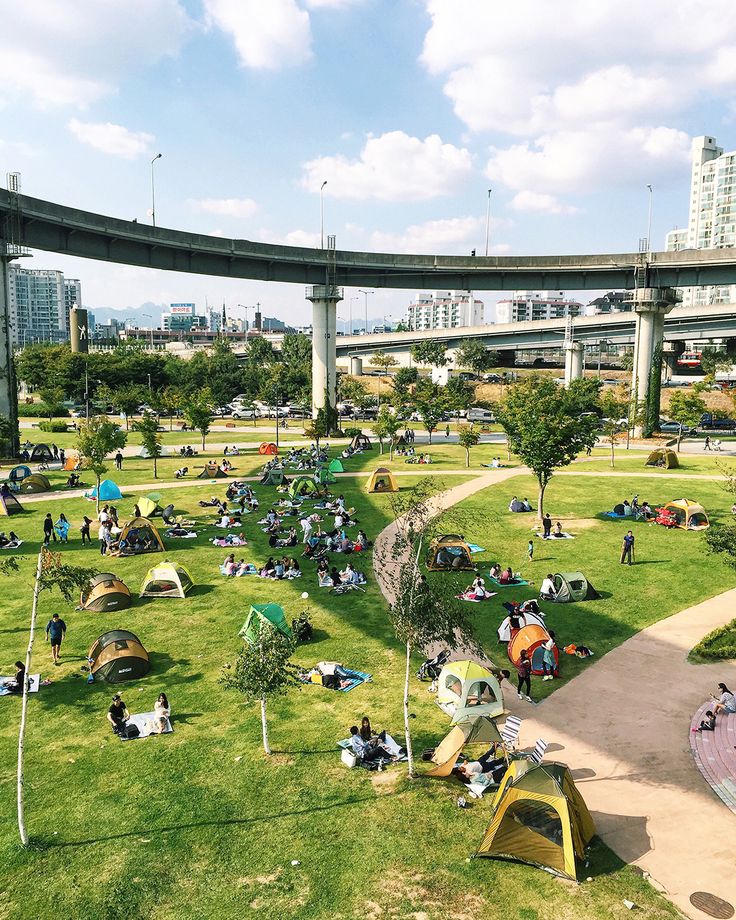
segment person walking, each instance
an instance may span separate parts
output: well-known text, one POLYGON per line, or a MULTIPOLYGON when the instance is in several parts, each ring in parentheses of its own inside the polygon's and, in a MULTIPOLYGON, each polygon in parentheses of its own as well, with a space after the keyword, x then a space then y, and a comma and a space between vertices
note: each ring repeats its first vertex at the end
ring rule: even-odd
POLYGON ((711 450, 711 445, 710 436, 706 435, 704 443, 704 450, 709 451, 711 450))
POLYGON ((548 639, 543 646, 543 670, 544 674, 542 680, 545 681, 554 679, 555 672, 557 667, 554 654, 555 644, 555 632, 550 630, 548 639))
POLYGON ((530 538, 528 542, 527 552, 528 556, 528 561, 533 563, 534 547, 533 539, 530 538))
POLYGON ((117 471, 121 471, 122 469, 123 456, 121 451, 119 448, 115 455, 115 466, 117 471))
POLYGON ((43 545, 48 546, 52 537, 54 542, 58 541, 55 531, 51 513, 47 513, 43 522, 43 531, 44 535, 43 540, 43 545))
POLYGON ((620 561, 620 565, 625 563, 631 566, 633 564, 635 537, 630 529, 623 538, 620 561))
POLYGON ((448 438, 449 438, 450 432, 450 427, 448 423, 445 428, 445 437, 448 438))
POLYGON ((66 634, 66 625, 58 613, 54 613, 50 621, 47 623, 45 631, 45 641, 50 642, 51 646, 52 659, 55 665, 60 665, 59 656, 61 643, 66 634))
POLYGON ((92 522, 90 518, 85 515, 83 518, 83 522, 80 528, 81 537, 83 546, 86 542, 91 544, 90 526, 92 522))
POLYGON ((524 648, 520 653, 520 658, 516 667, 518 679, 517 684, 517 691, 519 699, 525 699, 532 703, 531 694, 531 684, 530 680, 532 669, 532 665, 528 655, 528 651, 524 648), (526 690, 525 694, 521 693, 524 686, 526 690))

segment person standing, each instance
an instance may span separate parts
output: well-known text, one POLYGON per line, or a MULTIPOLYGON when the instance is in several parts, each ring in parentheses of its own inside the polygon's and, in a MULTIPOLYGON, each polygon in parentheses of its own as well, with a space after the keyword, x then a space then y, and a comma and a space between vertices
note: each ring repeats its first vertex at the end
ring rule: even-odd
POLYGON ((543 531, 543 539, 549 539, 551 535, 552 522, 549 513, 546 513, 542 519, 543 531))
POLYGON ((531 694, 531 684, 530 680, 532 669, 532 665, 528 655, 528 651, 524 648, 520 653, 520 658, 516 667, 518 679, 517 684, 517 691, 519 699, 525 699, 532 703, 531 694), (526 694, 521 692, 525 686, 526 694))
POLYGON ((116 734, 120 734, 124 729, 127 722, 130 718, 130 714, 120 694, 116 693, 112 698, 112 701, 107 713, 107 718, 112 727, 112 731, 116 734))
POLYGON ((68 536, 70 525, 68 520, 62 511, 54 526, 54 530, 58 535, 60 542, 64 543, 68 543, 68 536))
POLYGON ((81 537, 83 546, 85 542, 92 544, 91 543, 90 526, 92 522, 90 518, 85 515, 83 518, 83 523, 80 528, 81 537))
POLYGON ((43 545, 48 546, 52 537, 54 542, 58 541, 55 531, 51 513, 47 513, 43 522, 43 534, 44 532, 43 545))
POLYGON ((118 449, 115 455, 115 466, 117 471, 121 471, 122 469, 123 456, 121 451, 122 450, 118 449))
POLYGON ((631 566, 633 563, 633 559, 635 539, 631 530, 629 530, 623 539, 620 562, 621 565, 625 563, 631 566))
POLYGON ((100 554, 104 556, 107 552, 109 543, 111 538, 110 530, 106 521, 100 525, 98 536, 100 547, 100 554))
POLYGON ((530 538, 528 542, 527 552, 528 556, 528 560, 530 563, 533 562, 534 546, 533 539, 530 538))
POLYGON ((543 670, 544 674, 542 680, 545 681, 554 679, 556 664, 554 652, 555 646, 555 632, 550 630, 548 639, 543 646, 543 670))
POLYGON ((445 428, 445 437, 448 438, 449 438, 450 432, 450 427, 448 423, 445 428))
POLYGON ((60 665, 59 656, 61 643, 66 634, 66 625, 58 613, 54 613, 50 621, 47 623, 45 631, 45 641, 50 642, 51 646, 52 659, 55 665, 60 665))

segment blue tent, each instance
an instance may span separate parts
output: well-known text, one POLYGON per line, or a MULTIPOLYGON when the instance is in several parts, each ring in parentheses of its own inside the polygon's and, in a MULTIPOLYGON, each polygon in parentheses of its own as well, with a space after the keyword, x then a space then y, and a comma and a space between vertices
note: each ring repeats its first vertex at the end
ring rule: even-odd
MULTIPOLYGON (((122 494, 116 483, 109 479, 101 481, 99 489, 99 499, 102 501, 110 501, 122 499, 122 494)), ((97 499, 97 486, 88 493, 84 496, 91 499, 97 499)))

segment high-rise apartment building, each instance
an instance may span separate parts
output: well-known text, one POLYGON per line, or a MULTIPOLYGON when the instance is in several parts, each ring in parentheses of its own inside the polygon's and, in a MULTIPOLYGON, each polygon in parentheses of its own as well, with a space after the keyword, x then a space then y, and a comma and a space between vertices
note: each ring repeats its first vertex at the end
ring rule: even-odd
POLYGON ((65 279, 61 271, 29 269, 10 264, 8 275, 9 312, 11 331, 11 341, 14 346, 22 346, 35 342, 66 342, 69 338, 69 311, 73 305, 82 306, 81 283, 75 279, 65 279))
POLYGON ((472 292, 464 291, 435 291, 427 294, 418 294, 413 302, 408 306, 407 319, 410 328, 417 330, 439 329, 481 325, 484 323, 484 303, 474 298, 472 292))
MULTIPOLYGON (((689 248, 702 249, 727 247, 736 245, 736 151, 725 153, 712 136, 700 136, 693 139, 692 150, 692 165, 688 228, 671 230, 667 235, 665 247, 668 252, 689 248)), ((714 303, 736 303, 736 285, 681 288, 683 306, 714 303)))
POLYGON ((583 305, 576 301, 566 299, 564 291, 543 291, 539 292, 523 291, 515 291, 511 298, 499 301, 496 305, 496 322, 500 324, 528 321, 546 320, 570 316, 574 317, 580 315, 583 305))

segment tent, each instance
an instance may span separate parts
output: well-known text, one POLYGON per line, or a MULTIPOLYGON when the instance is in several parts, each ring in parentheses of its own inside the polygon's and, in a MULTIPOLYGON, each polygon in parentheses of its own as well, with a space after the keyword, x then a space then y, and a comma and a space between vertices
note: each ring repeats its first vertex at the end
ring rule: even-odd
POLYGON ((159 495, 149 495, 138 500, 137 504, 141 517, 149 518, 162 511, 158 503, 159 495))
POLYGON ((25 465, 19 465, 14 467, 9 471, 8 480, 11 485, 16 485, 31 475, 31 471, 29 467, 25 465))
MULTIPOLYGON (((544 616, 541 612, 537 613, 524 611, 523 616, 525 620, 525 625, 538 625, 546 629, 545 624, 544 616)), ((509 617, 506 617, 501 623, 497 631, 499 642, 503 642, 508 643, 511 638, 511 630, 509 617)))
POLYGON ((267 470, 260 481, 262 485, 273 486, 288 485, 289 480, 281 469, 277 468, 272 468, 267 470))
POLYGON ((669 502, 663 506, 665 511, 673 515, 678 528, 694 530, 703 530, 709 527, 709 521, 707 515, 703 506, 693 501, 684 498, 669 502))
POLYGON ((90 661, 90 669, 93 676, 115 684, 127 680, 134 680, 147 674, 150 669, 149 655, 136 635, 126 630, 113 630, 105 633, 92 645, 87 656, 90 661))
POLYGON ((289 486, 288 493, 289 497, 294 498, 298 496, 305 496, 318 492, 318 486, 313 476, 301 475, 294 478, 289 486))
POLYGON ((19 513, 22 513, 23 509, 17 497, 13 494, 9 492, 6 494, 0 493, 0 515, 11 515, 19 513))
POLYGON ((26 477, 19 483, 18 490, 21 494, 31 494, 49 491, 51 487, 49 480, 43 473, 35 473, 26 477))
POLYGON ((192 577, 188 570, 181 564, 166 561, 151 568, 144 578, 140 594, 141 597, 175 597, 184 598, 194 585, 192 577))
POLYGON ((197 477, 201 479, 208 479, 227 478, 227 475, 216 462, 209 462, 203 467, 202 471, 197 477))
MULTIPOLYGON (((526 649, 532 664, 532 674, 539 675, 544 673, 543 662, 543 647, 550 637, 546 627, 535 623, 528 623, 519 629, 509 641, 507 649, 509 658, 515 666, 519 663, 522 650, 526 649)), ((555 645, 554 654, 556 671, 559 659, 559 652, 555 645)))
MULTIPOLYGON (((145 446, 142 446, 138 452, 138 457, 145 459, 149 459, 151 456, 145 446)), ((168 453, 167 447, 163 445, 159 445, 159 457, 164 456, 168 453)))
POLYGON ((450 774, 464 748, 472 744, 482 744, 487 748, 493 743, 502 743, 502 739, 494 721, 487 716, 472 716, 453 725, 450 731, 435 749, 430 761, 436 765, 424 775, 435 777, 444 777, 450 774))
POLYGON ((43 443, 35 444, 32 449, 30 457, 30 462, 53 462, 55 458, 54 458, 53 453, 48 444, 43 443))
POLYGON ((65 452, 65 460, 62 468, 64 471, 71 472, 77 470, 81 463, 81 456, 77 450, 69 450, 65 452))
POLYGON ((493 801, 493 815, 477 851, 477 856, 521 862, 536 866, 577 881, 576 861, 584 860, 586 847, 596 833, 595 824, 567 766, 554 762, 535 764, 527 760, 515 760, 510 764, 493 801))
POLYGON ((335 476, 328 468, 322 467, 316 471, 316 478, 319 483, 325 485, 334 483, 337 481, 335 476))
POLYGON ((370 475, 367 489, 368 493, 387 492, 398 492, 399 488, 391 471, 386 468, 378 468, 370 475))
POLYGON ((578 602, 584 600, 599 599, 600 595, 581 572, 573 573, 555 573, 553 581, 556 595, 549 600, 556 603, 578 602))
POLYGON ((239 635, 246 640, 252 643, 257 641, 260 630, 263 625, 269 625, 287 637, 292 638, 292 631, 286 619, 283 608, 279 605, 274 603, 251 605, 248 615, 239 635))
MULTIPOLYGON (((112 501, 122 499, 122 494, 118 486, 114 481, 108 479, 101 482, 99 488, 99 501, 112 501)), ((97 499, 97 494, 98 490, 95 486, 90 492, 84 494, 87 499, 97 499)))
POLYGON ((329 471, 333 473, 340 473, 345 471, 345 469, 341 459, 339 458, 335 458, 331 460, 328 466, 329 471))
POLYGON ((272 442, 262 442, 259 447, 258 452, 262 455, 278 455, 278 448, 276 444, 272 442))
POLYGON ((499 682, 492 672, 474 662, 466 660, 447 663, 443 668, 438 679, 436 702, 445 713, 452 717, 452 725, 474 716, 486 715, 492 718, 502 714, 504 710, 502 691, 499 682))
POLYGON ((426 559, 426 566, 429 571, 473 570, 475 569, 470 548, 461 535, 455 534, 446 534, 432 540, 426 559))
POLYGON ((679 467, 678 458, 676 452, 669 448, 665 447, 654 449, 649 455, 645 464, 647 466, 653 466, 662 467, 667 469, 679 467))
POLYGON ((147 518, 138 517, 125 524, 120 535, 121 553, 125 555, 135 555, 152 552, 164 552, 164 546, 160 536, 154 525, 147 518))
POLYGON ((103 612, 125 609, 132 605, 130 592, 126 585, 116 576, 111 573, 101 573, 91 578, 89 590, 81 594, 80 607, 84 610, 103 612))
POLYGON ((354 436, 350 446, 354 450, 371 450, 371 443, 369 437, 362 433, 354 436))

